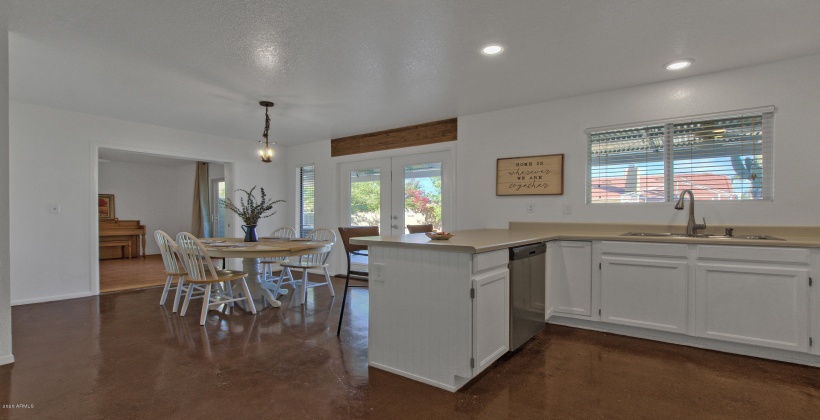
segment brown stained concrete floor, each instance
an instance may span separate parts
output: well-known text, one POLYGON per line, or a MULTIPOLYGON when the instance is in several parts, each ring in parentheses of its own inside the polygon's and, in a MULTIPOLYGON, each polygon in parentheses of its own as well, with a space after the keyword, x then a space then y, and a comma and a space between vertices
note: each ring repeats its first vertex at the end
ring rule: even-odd
MULTIPOLYGON (((697 419, 820 419, 820 369, 551 325, 516 354, 506 356, 460 392, 452 393, 367 367, 367 289, 352 289, 341 340, 334 336, 341 298, 331 300, 326 290, 316 290, 306 310, 285 303, 281 309, 266 309, 255 316, 238 311, 234 315, 211 311, 205 327, 198 326, 198 305, 184 318, 157 304, 161 289, 157 288, 55 302, 13 307, 13 365, 0 366, 0 404, 31 404, 34 408, 1 408, 0 418, 287 418, 460 419, 464 418, 697 419)), ((336 280, 338 292, 344 285, 336 280)))

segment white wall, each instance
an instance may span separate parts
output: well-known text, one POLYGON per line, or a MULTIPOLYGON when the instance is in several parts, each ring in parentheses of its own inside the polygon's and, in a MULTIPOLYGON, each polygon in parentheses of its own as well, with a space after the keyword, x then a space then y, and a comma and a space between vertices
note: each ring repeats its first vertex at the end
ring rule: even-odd
MULTIPOLYGON (((288 196, 284 226, 292 226, 296 228, 298 234, 298 208, 299 204, 298 187, 298 168, 307 165, 315 165, 315 208, 314 223, 316 228, 323 227, 332 228, 338 236, 336 229, 339 225, 339 197, 338 170, 330 155, 330 140, 324 140, 313 143, 292 146, 287 149, 288 158, 286 179, 288 196)), ((331 255, 329 271, 333 274, 343 272, 345 262, 343 249, 340 240, 331 255)))
MULTIPOLYGON (((815 225, 819 222, 820 195, 806 189, 806 179, 812 180, 817 170, 816 158, 820 153, 814 122, 820 114, 820 55, 807 57, 690 78, 564 99, 459 118, 456 160, 456 229, 505 228, 510 221, 600 222, 686 224, 687 212, 674 211, 672 203, 601 205, 585 205, 586 143, 585 128, 771 105, 775 105, 775 202, 697 202, 697 217, 706 217, 709 224, 742 225, 746 224, 815 225), (496 159, 503 157, 565 153, 565 194, 560 196, 497 197, 495 193, 496 159), (536 212, 528 215, 525 208, 527 203, 536 203, 536 212), (572 204, 572 215, 563 215, 563 204, 572 204)), ((317 226, 339 227, 339 197, 338 162, 367 159, 374 154, 331 159, 329 139, 288 148, 288 223, 296 223, 296 166, 307 163, 316 163, 317 226)), ((333 258, 332 271, 341 272, 346 268, 340 246, 333 258)), ((413 149, 401 149, 394 152, 411 154, 413 149)))
MULTIPOLYGON (((0 365, 13 362, 10 299, 10 242, 9 227, 10 219, 9 212, 10 200, 2 200, 0 204, 0 365)), ((0 0, 0 197, 10 197, 9 192, 9 166, 11 158, 9 151, 9 113, 8 106, 9 102, 8 51, 7 12, 7 0, 0 0)))
POLYGON ((472 210, 458 213, 457 228, 506 227, 509 221, 624 222, 669 223, 685 225, 687 212, 673 210, 673 203, 585 205, 586 147, 585 128, 771 105, 776 105, 774 142, 775 202, 697 202, 697 219, 705 216, 708 224, 818 225, 820 198, 812 186, 817 173, 817 158, 820 154, 820 143, 817 139, 816 121, 820 112, 820 55, 807 57, 661 83, 593 94, 459 118, 457 208, 472 210), (496 159, 502 157, 565 153, 565 194, 561 196, 496 197, 494 192, 496 159), (536 213, 528 214, 525 210, 525 203, 536 203, 536 213), (563 204, 572 204, 572 215, 562 215, 563 204))
MULTIPOLYGON (((284 152, 278 149, 273 164, 265 164, 256 159, 255 142, 224 138, 89 115, 15 102, 10 102, 11 226, 11 299, 13 304, 18 304, 78 297, 98 293, 99 281, 98 265, 96 200, 97 194, 97 149, 101 147, 227 163, 225 170, 230 195, 238 199, 233 189, 263 186, 271 197, 284 197, 283 170, 284 152), (61 203, 62 213, 54 215, 48 213, 49 204, 61 203)), ((263 230, 283 224, 282 213, 263 220, 263 230)), ((233 236, 241 236, 238 220, 231 215, 229 231, 233 236)))
POLYGON ((98 168, 99 194, 115 194, 115 216, 121 220, 139 220, 146 226, 146 255, 159 254, 160 250, 153 237, 153 232, 158 229, 162 230, 175 237, 178 232, 191 230, 196 161, 176 166, 123 162, 100 162, 98 168))

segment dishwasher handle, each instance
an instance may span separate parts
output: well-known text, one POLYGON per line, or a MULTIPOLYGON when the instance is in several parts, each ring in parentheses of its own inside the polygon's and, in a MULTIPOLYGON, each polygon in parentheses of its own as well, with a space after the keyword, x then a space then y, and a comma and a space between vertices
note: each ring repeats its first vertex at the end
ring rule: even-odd
POLYGON ((520 260, 533 257, 547 253, 546 252, 546 243, 537 243, 535 244, 531 244, 515 247, 510 248, 510 260, 513 261, 520 260))

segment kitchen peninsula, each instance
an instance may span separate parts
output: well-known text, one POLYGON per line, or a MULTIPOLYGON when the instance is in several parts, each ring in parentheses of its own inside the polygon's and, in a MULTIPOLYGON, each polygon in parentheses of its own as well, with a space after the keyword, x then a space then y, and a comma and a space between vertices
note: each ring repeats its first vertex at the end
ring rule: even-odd
MULTIPOLYGON (((369 365, 451 391, 459 389, 509 350, 509 247, 547 241, 546 321, 548 322, 809 365, 820 366, 820 352, 815 342, 820 336, 820 287, 810 284, 820 271, 820 229, 813 227, 768 227, 734 226, 736 236, 775 236, 784 240, 659 236, 621 236, 627 232, 679 232, 682 226, 603 224, 511 223, 510 228, 457 231, 451 240, 434 241, 421 234, 359 238, 350 241, 369 246, 370 261, 369 365)), ((708 231, 720 232, 722 227, 712 227, 708 231)))

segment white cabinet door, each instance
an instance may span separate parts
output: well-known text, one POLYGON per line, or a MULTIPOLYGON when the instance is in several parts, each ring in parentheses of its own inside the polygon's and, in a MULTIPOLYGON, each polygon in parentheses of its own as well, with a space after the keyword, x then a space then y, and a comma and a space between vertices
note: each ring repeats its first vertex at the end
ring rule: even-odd
MULTIPOLYGON (((818 256, 814 256, 813 259, 818 262, 813 263, 812 270, 812 274, 810 298, 810 323, 811 327, 810 344, 810 352, 820 356, 820 285, 816 282, 820 277, 817 273, 820 272, 820 262, 818 256)), ((818 253, 817 251, 813 251, 813 253, 818 253)))
MULTIPOLYGON (((590 242, 574 241, 558 241, 547 243, 547 286, 546 298, 552 313, 579 315, 587 317, 591 315, 592 246, 590 242)), ((547 313, 547 318, 551 314, 547 313)))
POLYGON ((478 374, 509 350, 509 271, 505 268, 475 276, 472 280, 474 292, 473 307, 473 376, 478 374))
POLYGON ((715 262, 705 263, 699 262, 697 266, 696 285, 696 311, 698 335, 710 338, 797 351, 808 351, 808 267, 790 267, 782 265, 726 263, 715 262))
POLYGON ((816 279, 812 279, 811 294, 810 324, 812 325, 812 330, 810 338, 810 352, 815 354, 820 355, 820 330, 820 285, 816 284, 816 279))
POLYGON ((661 259, 648 257, 617 257, 602 255, 601 260, 601 321, 686 334, 687 328, 687 304, 688 260, 661 259))

